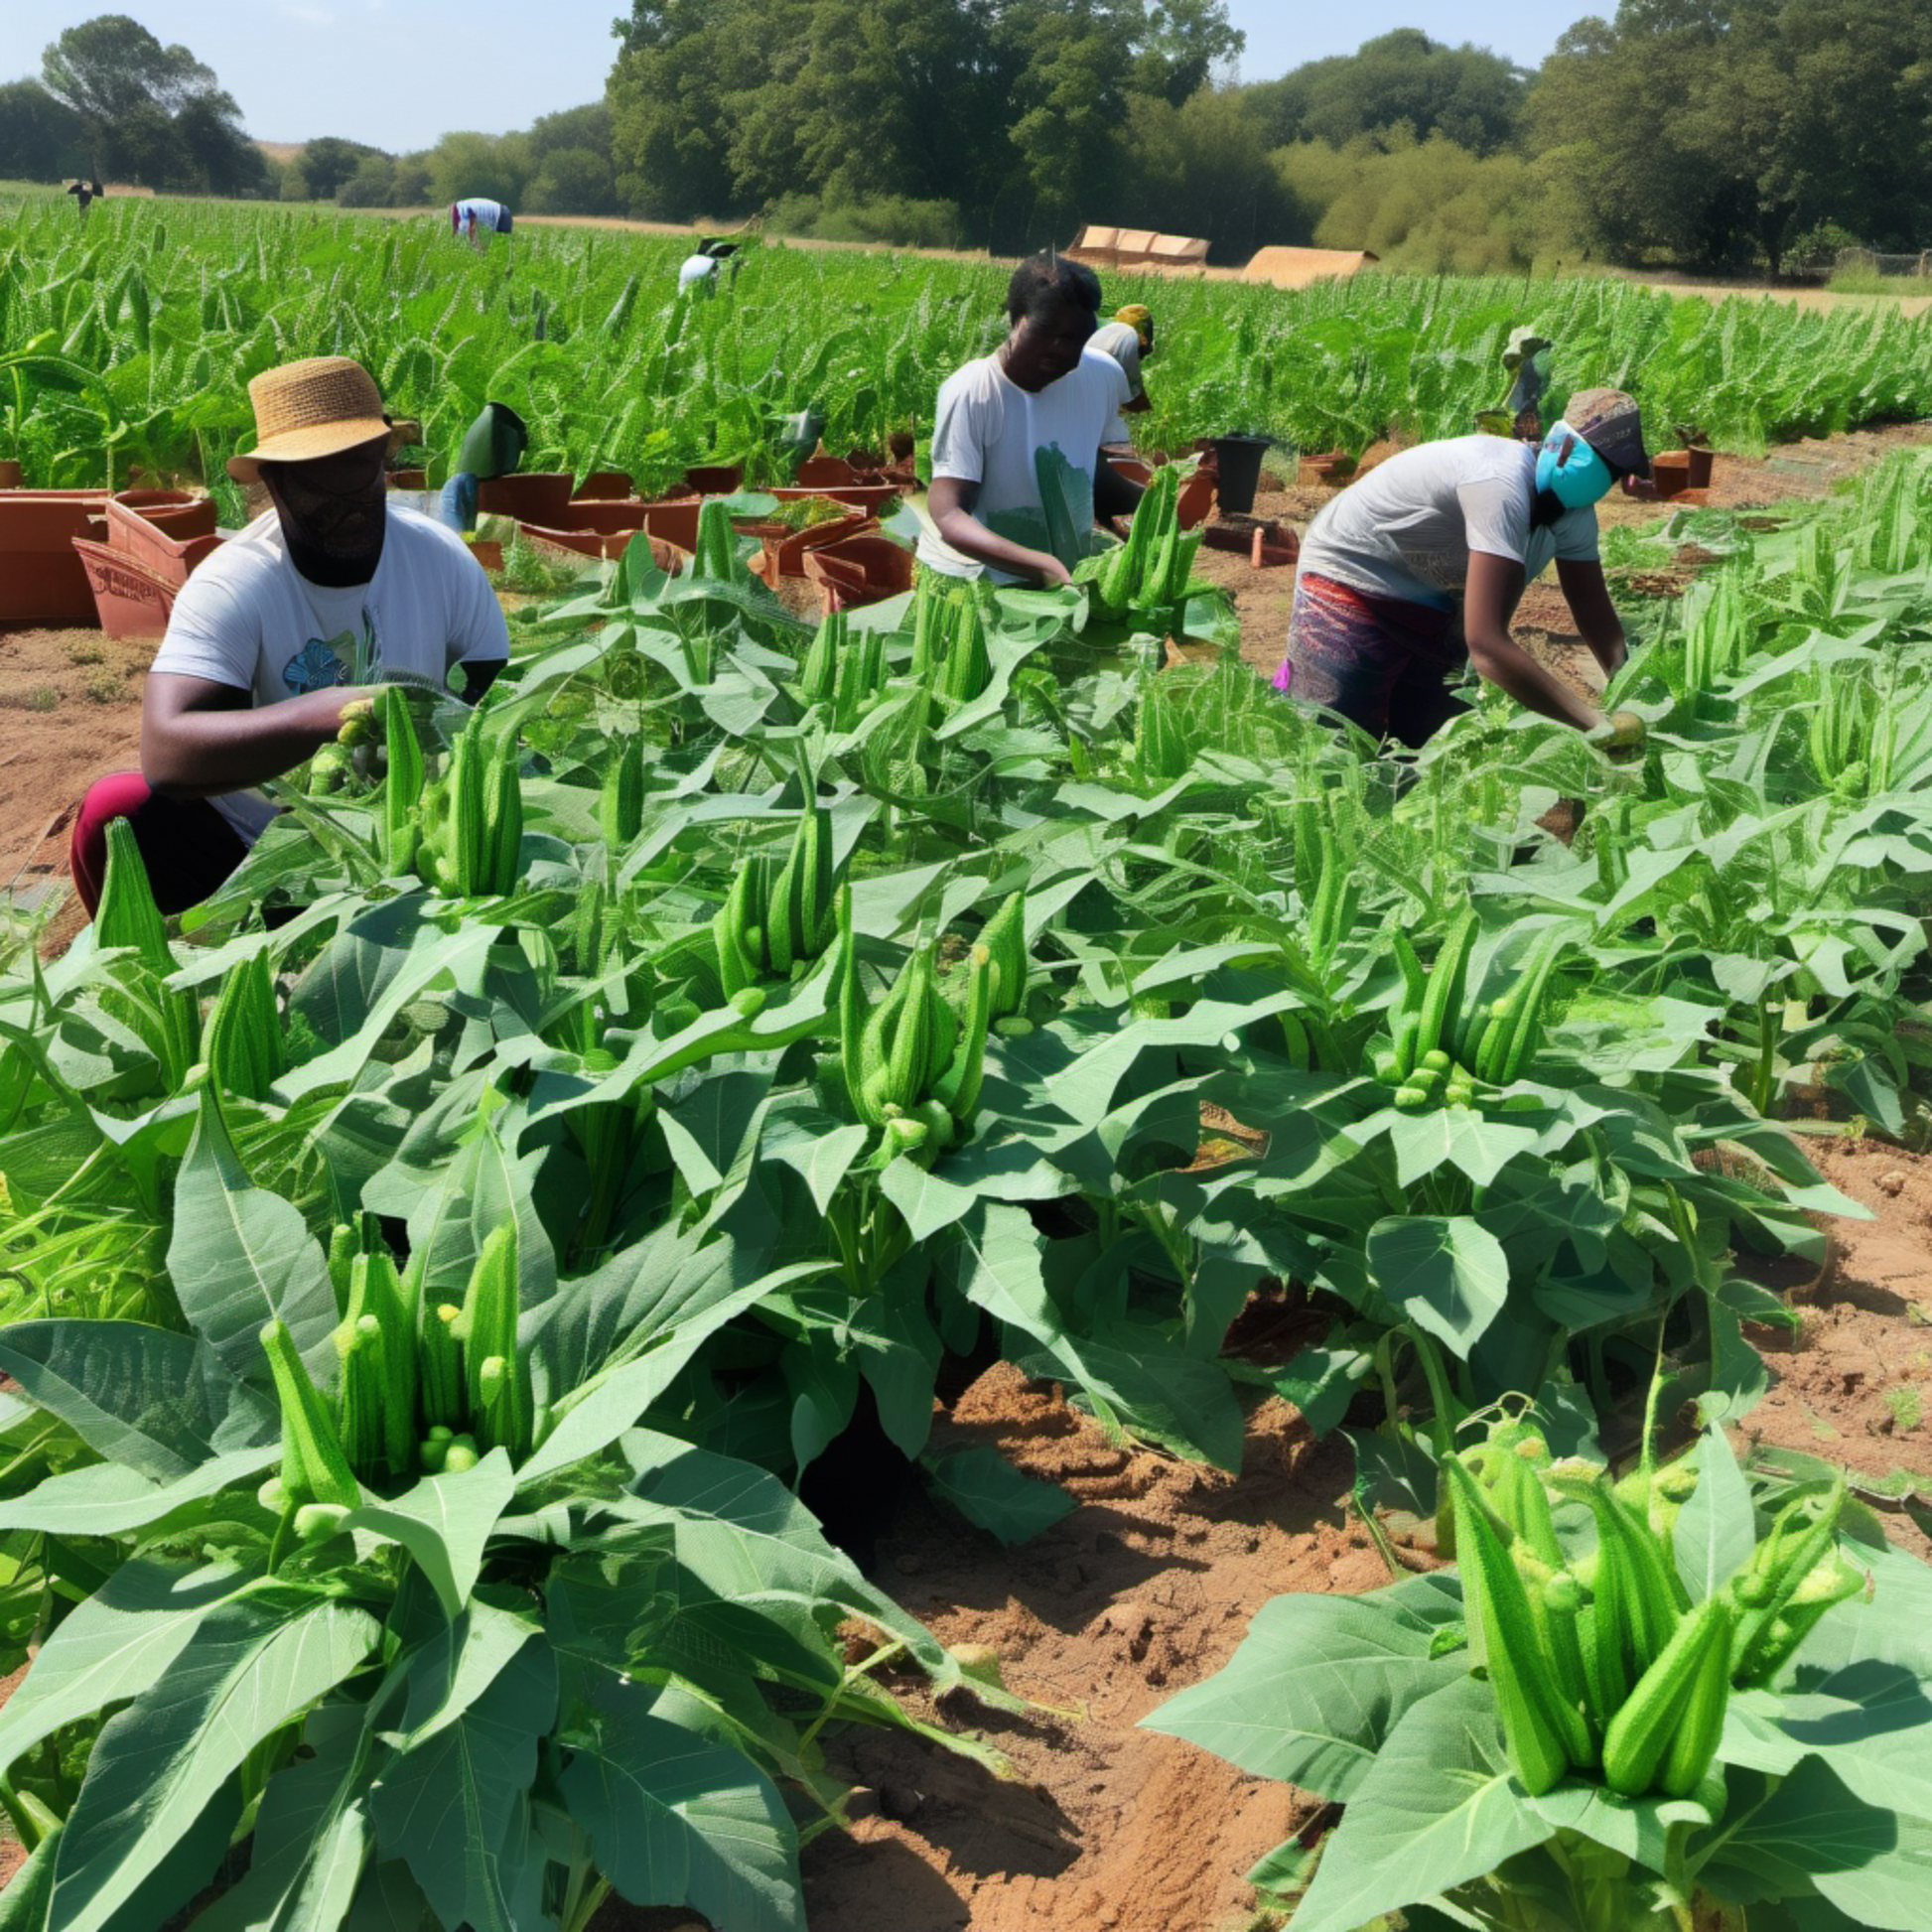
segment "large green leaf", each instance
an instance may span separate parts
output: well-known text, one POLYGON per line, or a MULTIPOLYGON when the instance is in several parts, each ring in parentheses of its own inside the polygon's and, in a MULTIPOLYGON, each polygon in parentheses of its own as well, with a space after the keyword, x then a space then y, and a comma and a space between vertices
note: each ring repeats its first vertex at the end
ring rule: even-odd
POLYGON ((0 1772, 53 1731, 118 1702, 140 1696, 167 1673, 204 1618, 245 1588, 248 1578, 221 1563, 191 1569, 137 1556, 120 1564, 96 1593, 74 1608, 44 1642, 26 1679, 0 1709, 0 1772))
POLYGON ((919 1457, 937 1493, 977 1527, 986 1530, 1006 1546, 1024 1542, 1061 1520, 1077 1506, 1076 1499, 1060 1485, 1025 1475, 992 1447, 982 1444, 954 1446, 919 1457))
POLYGON ((263 1326, 275 1317, 285 1321, 307 1368, 320 1385, 333 1387, 338 1365, 331 1336, 340 1317, 324 1255, 295 1208, 277 1194, 255 1185, 239 1163, 211 1085, 205 1088, 196 1133, 176 1183, 168 1267, 183 1312, 236 1380, 267 1385, 270 1377, 259 1339, 263 1326))
POLYGON ((1499 1242, 1472 1218, 1416 1217, 1383 1219, 1369 1231, 1367 1261, 1381 1294, 1420 1327, 1465 1357, 1503 1308, 1508 1295, 1509 1265, 1499 1242))
POLYGON ((1360 1787, 1397 1723, 1412 1707, 1468 1673, 1466 1650, 1431 1659, 1432 1639, 1462 1616, 1461 1598, 1449 1580, 1412 1580, 1360 1598, 1295 1592, 1278 1596, 1261 1606, 1233 1659, 1213 1677, 1178 1694, 1142 1722, 1143 1726, 1186 1738, 1256 1775, 1289 1782, 1333 1801, 1348 1801, 1360 1787))
POLYGON ((430 1476, 391 1501, 359 1507, 345 1520, 344 1529, 366 1531, 402 1546, 428 1579, 447 1617, 455 1620, 469 1597, 482 1568, 484 1546, 518 1486, 505 1450, 492 1448, 471 1469, 430 1476))
POLYGON ((676 1720, 682 1699, 597 1671, 585 1675, 595 1714, 574 1746, 558 1781, 579 1826, 590 1834, 599 1866, 624 1897, 639 1905, 691 1905, 715 1924, 755 1932, 803 1932, 794 1834, 782 1800, 765 1776, 742 1753, 712 1741, 676 1720))
POLYGON ((539 1636, 523 1641, 459 1715, 438 1725, 390 1765, 372 1791, 370 1810, 384 1855, 403 1859, 446 1926, 467 1924, 473 1932, 519 1932, 508 1901, 519 1887, 522 1863, 529 1854, 527 1803, 541 1739, 553 1725, 558 1703, 555 1655, 539 1636))
MULTIPOLYGON (((0 1364, 32 1400, 70 1426, 98 1453, 160 1484, 187 1478, 215 1452, 225 1407, 237 1392, 196 1339, 134 1321, 56 1318, 15 1323, 0 1329, 0 1364)), ((264 1420, 267 1412, 255 1403, 251 1415, 264 1420)))
POLYGON ((1698 1484, 1679 1512, 1673 1534, 1676 1569, 1695 1602, 1719 1590, 1750 1556, 1756 1542, 1755 1518, 1748 1487, 1725 1434, 1720 1429, 1708 1429, 1697 1449, 1698 1484))
POLYGON ((1400 1719, 1346 1807, 1340 1828, 1327 1841, 1314 1881, 1297 1912, 1297 1932, 1354 1932, 1378 1915, 1430 1898, 1496 1869, 1503 1862, 1541 1842, 1553 1830, 1530 1806, 1510 1774, 1492 1694, 1485 1683, 1467 1676, 1414 1706, 1400 1719))
POLYGON ((105 1537, 152 1525, 185 1503, 197 1501, 260 1474, 278 1461, 279 1448, 272 1446, 215 1456, 171 1482, 155 1483, 137 1470, 113 1462, 95 1464, 49 1477, 21 1499, 0 1502, 0 1530, 40 1530, 68 1536, 105 1537))
POLYGON ((64 1837, 55 1882, 54 1919, 69 1932, 98 1932, 143 1885, 251 1748, 338 1684, 367 1657, 379 1628, 367 1613, 342 1602, 273 1602, 260 1597, 221 1604, 203 1618, 163 1679, 110 1721, 97 1741, 64 1837))

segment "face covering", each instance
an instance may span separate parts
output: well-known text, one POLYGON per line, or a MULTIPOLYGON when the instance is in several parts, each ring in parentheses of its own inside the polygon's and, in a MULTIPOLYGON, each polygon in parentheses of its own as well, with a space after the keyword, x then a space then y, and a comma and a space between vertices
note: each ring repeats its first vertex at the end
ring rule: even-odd
POLYGON ((1538 452, 1535 479, 1539 490, 1549 490, 1566 509, 1586 507, 1598 502, 1611 488, 1614 478, 1604 458, 1566 423, 1560 422, 1547 434, 1538 452))

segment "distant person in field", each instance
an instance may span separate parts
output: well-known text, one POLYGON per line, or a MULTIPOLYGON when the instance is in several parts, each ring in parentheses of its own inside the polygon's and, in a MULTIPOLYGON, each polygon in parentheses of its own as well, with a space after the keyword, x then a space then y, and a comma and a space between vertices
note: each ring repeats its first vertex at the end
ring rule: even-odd
POLYGON ((485 251, 493 234, 512 235, 513 217, 510 209, 499 202, 485 199, 468 199, 451 205, 452 235, 465 240, 478 252, 485 251))
POLYGON ((1579 631, 1607 678, 1626 658, 1625 634, 1600 568, 1595 504, 1623 476, 1649 476, 1638 405, 1622 391, 1598 389, 1573 395, 1562 421, 1537 445, 1481 434, 1421 445, 1386 460, 1332 499, 1317 513, 1303 543, 1284 662, 1275 685, 1305 703, 1338 713, 1376 737, 1418 748, 1464 705, 1446 684, 1469 666, 1532 710, 1592 734, 1610 729, 1602 714, 1513 640, 1509 629, 1524 588, 1552 562, 1579 631))
POLYGON ((1073 507, 1075 527, 1085 534, 1099 515, 1130 514, 1142 492, 1104 461, 1100 448, 1129 397, 1127 374, 1113 358, 1083 353, 1093 334, 1102 291, 1090 267, 1046 253, 1026 260, 1014 271, 1007 293, 1008 337, 993 354, 967 364, 947 379, 938 392, 931 446, 932 484, 926 501, 930 525, 919 537, 919 564, 949 581, 986 577, 996 584, 1060 585, 1070 581, 1069 569, 1049 548, 1035 466, 1035 451, 1057 448, 1085 501, 1073 507))
POLYGON ((388 500, 383 467, 391 430, 376 385, 359 363, 324 356, 269 370, 250 381, 257 447, 226 466, 236 482, 263 483, 273 506, 200 566, 181 592, 145 686, 140 769, 97 780, 82 802, 71 838, 70 870, 90 914, 104 884, 107 826, 116 816, 130 820, 158 904, 176 913, 210 896, 239 864, 278 809, 256 786, 302 763, 337 735, 346 707, 390 679, 447 689, 451 671, 462 666, 464 700, 478 701, 508 659, 507 623, 486 577, 458 534, 388 500))
POLYGON ((1143 378, 1143 364, 1155 351, 1155 328, 1151 313, 1145 305, 1133 304, 1118 309, 1113 320, 1098 327, 1084 348, 1086 354, 1107 356, 1119 364, 1129 383, 1129 394, 1104 440, 1109 446, 1130 444, 1131 434, 1125 416, 1145 412, 1150 406, 1143 378))
POLYGON ((709 293, 721 284, 723 266, 738 252, 738 244, 720 238, 711 237, 701 240, 697 248, 679 267, 678 288, 680 295, 693 291, 709 293))
POLYGON ((84 220, 93 200, 103 198, 105 191, 98 181, 82 181, 76 180, 69 185, 65 192, 76 198, 77 214, 84 220))

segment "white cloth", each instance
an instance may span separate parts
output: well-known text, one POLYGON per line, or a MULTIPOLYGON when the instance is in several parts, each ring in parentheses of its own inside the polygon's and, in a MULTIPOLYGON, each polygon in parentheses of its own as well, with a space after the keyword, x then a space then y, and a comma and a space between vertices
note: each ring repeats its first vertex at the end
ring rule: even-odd
POLYGON ((678 284, 680 291, 709 280, 717 274, 719 263, 716 258, 702 254, 694 254, 683 261, 678 274, 678 284))
MULTIPOLYGON (((1113 320, 1100 326, 1084 346, 1083 353, 1109 358, 1119 365, 1128 380, 1128 402, 1139 401, 1145 394, 1141 366, 1142 354, 1138 331, 1130 324, 1113 320)), ((1114 443, 1131 441, 1131 432, 1123 415, 1117 413, 1103 442, 1114 443)))
POLYGON ((486 199, 467 199, 453 205, 453 228, 460 233, 467 232, 472 215, 479 231, 493 233, 509 228, 508 210, 501 203, 486 199))
MULTIPOLYGON (((997 534, 1035 550, 1049 550, 1035 466, 1035 450, 1056 447, 1073 473, 1076 499, 1069 505, 1077 531, 1089 533, 1094 521, 1093 483, 1107 430, 1127 398, 1126 375, 1110 357, 1082 355, 1071 371, 1035 393, 1019 388, 1005 373, 996 354, 969 363, 949 377, 939 390, 930 450, 932 476, 979 483, 973 517, 997 534)), ((1002 585, 1022 581, 961 555, 928 528, 920 536, 917 555, 931 568, 959 578, 985 576, 1002 585)))
POLYGON ((1536 451, 1529 445, 1485 434, 1420 445, 1386 460, 1331 499, 1314 518, 1302 545, 1300 567, 1366 594, 1450 610, 1465 587, 1471 551, 1522 562, 1527 582, 1535 580, 1554 558, 1594 562, 1599 554, 1594 507, 1567 510, 1553 526, 1531 529, 1536 451))
MULTIPOLYGON (((442 685, 457 662, 500 662, 508 659, 507 621, 487 578, 458 534, 413 511, 388 504, 383 552, 369 584, 338 590, 312 584, 295 569, 273 509, 204 561, 179 594, 152 670, 201 678, 248 691, 257 708, 323 688, 379 681, 390 672, 414 674, 442 685)), ((246 842, 252 842, 276 811, 260 791, 246 789, 211 799, 246 842)))

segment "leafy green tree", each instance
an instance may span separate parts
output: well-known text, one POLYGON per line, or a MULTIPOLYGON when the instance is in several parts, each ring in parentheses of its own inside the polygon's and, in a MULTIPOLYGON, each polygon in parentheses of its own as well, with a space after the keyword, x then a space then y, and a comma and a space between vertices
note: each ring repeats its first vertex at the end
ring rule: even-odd
POLYGON ((520 133, 497 136, 472 131, 446 133, 428 156, 430 199, 447 204, 472 197, 495 200, 514 209, 533 171, 529 138, 520 133))
POLYGON ((1570 185, 1595 247, 1615 260, 1661 255, 1698 267, 1742 267, 1757 257, 1778 273, 1791 236, 1829 220, 1856 229, 1880 247, 1918 248, 1932 235, 1932 13, 1918 0, 1624 0, 1612 22, 1592 17, 1570 29, 1543 69, 1528 105, 1532 139, 1544 162, 1570 185))
POLYGON ((365 144, 332 136, 318 138, 305 143, 301 156, 303 171, 313 199, 334 200, 341 189, 357 171, 365 159, 382 151, 365 144))
POLYGON ((1501 56, 1467 44, 1453 47, 1435 41, 1419 29, 1403 28, 1365 43, 1354 55, 1333 57, 1304 65, 1278 80, 1258 84, 1246 90, 1267 124, 1271 146, 1315 139, 1339 147, 1359 136, 1405 127, 1419 141, 1437 133, 1479 155, 1491 154, 1516 140, 1530 76, 1501 56))
POLYGON ((0 84, 0 178, 41 181, 54 181, 79 175, 90 167, 82 124, 71 108, 54 97, 38 80, 23 79, 0 84))
POLYGON ((47 91, 73 111, 82 129, 92 169, 102 179, 119 174, 160 187, 203 187, 221 193, 246 192, 265 178, 260 156, 239 128, 239 108, 211 70, 182 45, 165 46, 129 15, 103 15, 69 29, 44 51, 42 78, 47 91))
POLYGON ((1263 245, 1307 243, 1311 238, 1310 220, 1270 159, 1262 121, 1243 89, 1202 87, 1176 107, 1159 94, 1136 93, 1129 101, 1126 141, 1130 162, 1118 207, 1096 207, 1093 218, 1120 224, 1130 219, 1166 232, 1198 233, 1203 210, 1211 210, 1213 258, 1239 263, 1263 245))

